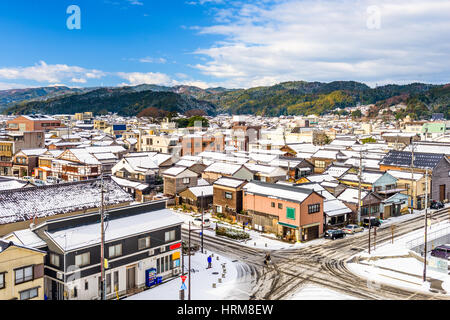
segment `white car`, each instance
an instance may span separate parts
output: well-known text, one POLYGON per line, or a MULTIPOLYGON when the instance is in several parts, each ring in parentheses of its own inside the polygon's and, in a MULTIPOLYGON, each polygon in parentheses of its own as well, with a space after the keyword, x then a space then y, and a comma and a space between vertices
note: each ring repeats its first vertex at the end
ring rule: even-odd
POLYGON ((46 182, 50 184, 57 184, 58 182, 58 178, 51 176, 50 176, 46 178, 46 182))
POLYGON ((35 179, 34 182, 35 185, 38 186, 43 186, 47 185, 43 180, 35 179))
MULTIPOLYGON (((200 218, 195 218, 193 223, 196 227, 197 226, 201 227, 202 225, 202 219, 200 218)), ((211 223, 209 219, 208 218, 204 218, 203 221, 203 227, 210 227, 211 225, 211 223)))
POLYGON ((348 225, 342 229, 345 233, 349 234, 358 233, 356 232, 361 232, 365 229, 364 228, 359 226, 355 224, 352 224, 348 225))

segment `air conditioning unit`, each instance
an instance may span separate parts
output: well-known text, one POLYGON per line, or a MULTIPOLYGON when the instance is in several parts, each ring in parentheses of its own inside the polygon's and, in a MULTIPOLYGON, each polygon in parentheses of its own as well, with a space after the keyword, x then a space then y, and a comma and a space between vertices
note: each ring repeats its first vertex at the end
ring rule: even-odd
POLYGON ((57 272, 57 279, 62 280, 63 279, 63 275, 62 272, 57 272))
POLYGON ((148 255, 151 256, 155 255, 154 254, 154 249, 152 249, 148 251, 148 255))
POLYGON ((162 247, 160 247, 160 253, 162 253, 166 251, 166 247, 164 246, 162 247))
POLYGON ((173 276, 177 276, 180 272, 180 270, 181 269, 177 268, 172 270, 172 274, 173 276))

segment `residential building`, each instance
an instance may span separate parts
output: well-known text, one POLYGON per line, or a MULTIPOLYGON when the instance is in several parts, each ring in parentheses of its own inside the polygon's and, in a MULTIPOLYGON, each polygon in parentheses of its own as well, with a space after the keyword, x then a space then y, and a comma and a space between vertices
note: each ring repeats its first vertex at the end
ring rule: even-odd
POLYGON ((243 210, 247 213, 250 218, 252 227, 261 231, 274 233, 283 239, 289 241, 309 241, 318 238, 323 232, 323 222, 324 216, 323 209, 324 197, 311 189, 277 184, 271 184, 253 181, 244 186, 243 205, 243 210))
POLYGON ((44 259, 47 252, 30 247, 19 245, 11 241, 7 242, 0 239, 0 300, 44 300, 44 259))
POLYGON ((8 130, 15 131, 25 132, 36 131, 47 131, 62 127, 61 121, 50 116, 44 115, 23 115, 15 118, 15 119, 7 121, 6 125, 7 125, 8 130))
POLYGON ((412 164, 412 152, 396 151, 392 150, 385 156, 380 164, 380 170, 396 170, 415 173, 425 173, 428 169, 428 173, 431 177, 430 200, 443 201, 450 199, 450 160, 443 154, 414 152, 414 160, 412 164))
POLYGON ((198 174, 190 170, 185 167, 172 167, 172 168, 165 170, 162 174, 164 181, 164 194, 170 196, 174 197, 181 192, 187 189, 187 188, 197 186, 198 180, 198 174))
POLYGON ((241 223, 243 221, 247 222, 244 217, 240 215, 243 209, 243 188, 247 182, 246 180, 239 179, 227 177, 222 177, 215 181, 213 185, 213 209, 216 214, 220 214, 226 216, 230 218, 239 220, 239 218, 242 218, 241 223))

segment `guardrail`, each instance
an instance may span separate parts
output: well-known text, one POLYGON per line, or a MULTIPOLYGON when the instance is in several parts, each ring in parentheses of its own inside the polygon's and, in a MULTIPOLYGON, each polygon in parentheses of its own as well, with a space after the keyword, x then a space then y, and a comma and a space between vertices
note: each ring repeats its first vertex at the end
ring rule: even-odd
MULTIPOLYGON (((428 231, 427 236, 427 251, 430 251, 436 247, 445 244, 450 243, 450 226, 449 226, 432 232, 428 231)), ((423 255, 424 251, 424 244, 425 242, 424 235, 421 236, 406 242, 406 247, 410 250, 414 251, 423 255)))

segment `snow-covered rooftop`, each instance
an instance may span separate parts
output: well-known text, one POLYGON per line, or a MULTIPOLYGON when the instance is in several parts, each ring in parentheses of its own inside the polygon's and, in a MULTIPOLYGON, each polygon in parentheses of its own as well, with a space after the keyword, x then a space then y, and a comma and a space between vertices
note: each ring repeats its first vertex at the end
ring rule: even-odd
MULTIPOLYGON (((7 191, 0 191, 0 224, 4 224, 11 223, 44 217, 98 207, 101 200, 101 196, 99 184, 99 180, 89 180, 72 183, 69 183, 19 189, 7 191)), ((116 183, 110 179, 104 179, 105 184, 107 191, 107 204, 115 204, 133 201, 131 196, 126 192, 116 183)))
MULTIPOLYGON (((105 232, 105 242, 107 243, 122 238, 140 234, 167 227, 179 225, 183 223, 181 219, 169 210, 163 208, 162 210, 152 211, 146 213, 119 218, 108 220, 108 227, 105 232)), ((100 222, 51 232, 46 232, 48 236, 52 239, 63 249, 69 251, 79 249, 88 246, 96 245, 100 243, 100 234, 98 231, 100 228, 100 222)))

